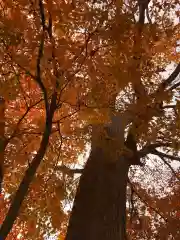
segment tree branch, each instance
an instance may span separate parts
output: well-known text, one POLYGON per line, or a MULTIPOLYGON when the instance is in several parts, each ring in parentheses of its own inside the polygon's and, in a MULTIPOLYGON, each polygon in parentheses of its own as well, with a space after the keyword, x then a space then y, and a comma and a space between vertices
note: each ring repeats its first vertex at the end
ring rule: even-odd
POLYGON ((148 3, 149 5, 150 0, 138 0, 139 10, 139 24, 142 24, 143 26, 145 19, 145 12, 148 8, 148 3))
POLYGON ((38 84, 40 88, 41 89, 44 96, 45 106, 47 112, 49 111, 48 106, 48 97, 46 89, 42 81, 41 76, 41 60, 43 56, 44 44, 44 37, 46 28, 45 25, 45 24, 44 7, 42 1, 43 0, 39 0, 39 8, 41 19, 42 26, 43 30, 41 34, 41 38, 39 48, 37 59, 36 68, 36 75, 35 80, 38 84))
POLYGON ((159 90, 163 89, 163 90, 171 84, 176 78, 179 74, 180 72, 180 62, 176 67, 175 69, 167 79, 162 82, 162 84, 160 84, 159 89, 159 90))
POLYGON ((44 40, 44 34, 43 32, 41 39, 39 49, 37 60, 36 69, 36 75, 35 80, 38 84, 44 96, 45 105, 47 113, 49 111, 48 106, 48 99, 47 92, 41 78, 41 60, 43 56, 44 40))
POLYGON ((36 67, 36 76, 35 80, 39 85, 44 95, 45 106, 46 112, 46 122, 44 131, 40 147, 36 155, 32 161, 29 165, 29 167, 26 171, 24 176, 14 197, 13 201, 11 205, 4 221, 1 226, 0 231, 0 239, 2 240, 6 239, 6 238, 8 234, 11 230, 20 210, 21 205, 26 195, 27 195, 30 184, 31 183, 42 160, 46 151, 49 141, 49 137, 51 133, 53 116, 57 106, 56 103, 57 97, 57 93, 55 89, 52 95, 51 99, 51 103, 49 106, 47 92, 41 78, 41 67, 40 67, 43 54, 44 42, 44 20, 45 22, 44 16, 41 11, 44 11, 42 2, 43 1, 39 0, 40 13, 42 22, 43 30, 42 36, 39 48, 36 67))
POLYGON ((178 82, 176 83, 167 90, 171 90, 170 91, 175 89, 180 86, 180 82, 178 82))
POLYGON ((41 22, 43 29, 44 32, 46 30, 45 19, 44 8, 42 0, 39 0, 39 9, 41 18, 41 22))
POLYGON ((177 179, 178 180, 180 181, 180 178, 179 177, 173 168, 166 160, 164 157, 160 157, 159 155, 159 157, 168 167, 177 179))
POLYGON ((29 165, 29 168, 27 169, 23 178, 16 193, 5 219, 0 229, 0 239, 2 240, 6 239, 6 238, 12 227, 17 217, 22 203, 24 199, 28 192, 29 187, 38 168, 43 158, 47 148, 49 140, 49 137, 51 133, 52 125, 52 120, 56 106, 56 101, 57 95, 55 92, 52 97, 49 113, 45 113, 47 114, 46 120, 46 124, 42 140, 40 146, 40 147, 36 155, 32 161, 29 165))
POLYGON ((81 174, 82 174, 83 169, 76 168, 74 169, 69 168, 64 165, 60 165, 62 166, 57 166, 55 170, 60 171, 68 175, 81 174))
POLYGON ((160 157, 167 158, 172 160, 179 161, 180 163, 180 157, 175 156, 164 153, 157 150, 152 151, 151 153, 160 157))
POLYGON ((175 109, 176 105, 166 105, 161 107, 163 108, 161 109, 169 109, 170 108, 175 109))
POLYGON ((6 148, 8 144, 16 135, 19 129, 19 126, 25 118, 27 114, 28 114, 30 110, 41 102, 42 102, 43 99, 41 99, 32 105, 27 107, 26 111, 25 112, 20 118, 17 123, 16 127, 13 132, 11 136, 10 137, 5 139, 4 143, 4 147, 6 148))
POLYGON ((156 151, 156 148, 163 147, 170 147, 171 143, 164 143, 160 142, 158 143, 159 142, 152 144, 144 146, 141 150, 138 151, 138 154, 140 158, 144 157, 148 154, 150 154, 154 152, 155 149, 156 151))
POLYGON ((150 205, 149 204, 138 192, 135 188, 134 186, 128 178, 128 182, 131 188, 140 200, 142 202, 149 208, 155 212, 157 214, 166 222, 167 222, 167 219, 162 215, 164 214, 160 213, 159 209, 155 208, 150 205))

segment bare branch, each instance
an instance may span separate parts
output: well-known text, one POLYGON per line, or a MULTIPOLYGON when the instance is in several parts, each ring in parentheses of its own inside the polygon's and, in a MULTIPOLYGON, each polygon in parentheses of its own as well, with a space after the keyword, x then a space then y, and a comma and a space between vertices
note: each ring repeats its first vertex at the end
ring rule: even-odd
POLYGON ((161 107, 163 108, 161 109, 167 109, 172 108, 173 109, 177 106, 175 105, 166 105, 161 107))
POLYGON ((165 89, 167 87, 176 79, 180 72, 180 62, 175 69, 168 78, 164 81, 162 83, 159 88, 159 91, 161 89, 165 89))
POLYGON ((172 160, 179 161, 180 163, 180 157, 175 156, 164 153, 157 150, 152 151, 151 153, 160 157, 167 158, 172 160))
POLYGON ((68 175, 78 174, 82 174, 83 169, 79 169, 77 168, 73 169, 69 168, 64 165, 60 165, 62 166, 57 166, 55 170, 60 171, 68 175))
POLYGON ((167 220, 160 211, 159 209, 155 208, 148 203, 147 200, 142 197, 135 188, 133 184, 132 184, 130 180, 128 180, 128 182, 131 188, 140 200, 142 202, 149 208, 155 212, 157 214, 166 222, 167 222, 167 220))
POLYGON ((39 5, 41 20, 41 22, 43 29, 44 32, 46 30, 45 19, 44 8, 42 0, 39 0, 39 5))
POLYGON ((43 99, 41 99, 26 109, 25 113, 24 113, 18 121, 16 127, 16 128, 12 134, 9 138, 5 140, 4 145, 6 149, 7 145, 10 141, 11 140, 15 137, 19 129, 19 126, 25 118, 26 116, 32 108, 39 104, 43 99))
POLYGON ((180 86, 180 82, 178 82, 176 83, 167 90, 173 90, 180 86))
POLYGON ((146 16, 150 24, 152 24, 152 21, 149 15, 149 8, 147 6, 146 11, 146 16))
POLYGON ((144 157, 148 154, 154 153, 153 152, 157 149, 155 148, 164 147, 170 147, 171 143, 164 143, 160 142, 158 143, 159 142, 145 146, 140 150, 139 149, 138 154, 140 158, 144 157))
POLYGON ((36 75, 35 79, 43 93, 46 107, 46 111, 49 111, 48 106, 48 98, 46 89, 42 81, 41 76, 41 60, 43 56, 44 40, 44 34, 42 34, 41 42, 40 43, 38 55, 37 59, 36 70, 36 75))
POLYGON ((45 102, 46 111, 49 112, 48 101, 48 97, 46 89, 42 81, 41 76, 41 60, 43 56, 44 44, 44 33, 46 29, 45 26, 45 22, 44 9, 43 5, 42 0, 39 0, 39 4, 41 20, 42 24, 43 30, 41 37, 39 48, 37 59, 36 68, 36 77, 35 79, 43 93, 45 102))
POLYGON ((163 157, 160 157, 159 155, 159 157, 168 167, 177 179, 178 180, 180 181, 180 178, 179 177, 173 168, 168 162, 169 161, 165 161, 167 160, 163 157))

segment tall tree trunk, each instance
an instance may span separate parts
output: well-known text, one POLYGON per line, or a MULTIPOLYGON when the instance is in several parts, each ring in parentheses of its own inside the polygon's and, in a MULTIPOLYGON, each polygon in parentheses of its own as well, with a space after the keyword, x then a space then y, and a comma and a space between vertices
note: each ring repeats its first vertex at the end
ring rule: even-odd
POLYGON ((5 124, 5 102, 3 98, 1 96, 0 98, 0 193, 1 195, 2 188, 3 174, 4 158, 4 150, 5 152, 4 145, 4 140, 5 124))
POLYGON ((103 148, 100 147, 93 148, 90 156, 83 171, 77 191, 71 216, 67 233, 66 240, 122 240, 126 239, 126 191, 128 176, 128 171, 130 166, 129 161, 122 156, 118 160, 114 159, 110 159, 110 155, 106 154, 103 148))

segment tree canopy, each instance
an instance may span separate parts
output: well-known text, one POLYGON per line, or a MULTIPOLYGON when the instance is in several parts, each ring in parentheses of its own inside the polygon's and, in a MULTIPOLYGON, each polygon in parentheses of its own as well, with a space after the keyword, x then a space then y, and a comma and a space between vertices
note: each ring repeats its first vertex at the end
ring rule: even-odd
MULTIPOLYGON (((109 123, 113 114, 131 118, 136 128, 136 139, 138 147, 138 152, 141 156, 142 167, 136 166, 131 167, 127 192, 127 214, 128 218, 127 231, 131 239, 179 239, 179 219, 180 213, 178 203, 180 174, 179 170, 180 128, 180 62, 180 50, 179 0, 157 1, 149 1, 141 15, 143 1, 90 0, 65 1, 61 0, 9 0, 0 2, 0 156, 0 163, 3 170, 2 198, 0 205, 1 213, 0 220, 6 219, 1 231, 11 231, 11 223, 16 220, 11 233, 15 235, 15 239, 41 239, 54 234, 61 239, 65 236, 71 207, 81 171, 90 149, 92 126, 109 123), (9 219, 13 219, 9 224, 9 219)), ((113 145, 108 146, 113 153, 113 145)), ((130 127, 126 122, 125 127, 130 127)), ((103 138, 98 137, 98 142, 103 138)))

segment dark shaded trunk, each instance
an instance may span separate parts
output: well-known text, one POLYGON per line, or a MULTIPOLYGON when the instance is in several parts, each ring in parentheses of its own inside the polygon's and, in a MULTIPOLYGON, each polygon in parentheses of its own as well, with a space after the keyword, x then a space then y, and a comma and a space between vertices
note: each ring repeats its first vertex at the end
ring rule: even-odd
POLYGON ((118 160, 114 160, 107 156, 102 149, 97 147, 98 148, 93 149, 83 171, 77 191, 71 216, 67 233, 66 240, 122 240, 126 239, 126 189, 128 177, 129 161, 122 156, 118 160))
POLYGON ((50 107, 48 105, 47 108, 48 110, 46 114, 47 114, 46 119, 46 124, 40 147, 36 155, 32 161, 29 165, 29 167, 26 171, 22 180, 15 194, 14 198, 6 216, 5 219, 2 224, 0 230, 0 240, 4 240, 7 236, 11 230, 16 219, 18 215, 23 201, 28 192, 29 188, 30 185, 43 158, 45 154, 47 148, 52 127, 52 121, 55 109, 56 109, 56 104, 57 94, 55 91, 51 98, 51 102, 50 107))
POLYGON ((0 99, 0 194, 1 196, 2 187, 3 175, 4 159, 4 153, 5 149, 4 144, 4 140, 5 124, 5 101, 1 96, 0 99))

